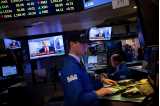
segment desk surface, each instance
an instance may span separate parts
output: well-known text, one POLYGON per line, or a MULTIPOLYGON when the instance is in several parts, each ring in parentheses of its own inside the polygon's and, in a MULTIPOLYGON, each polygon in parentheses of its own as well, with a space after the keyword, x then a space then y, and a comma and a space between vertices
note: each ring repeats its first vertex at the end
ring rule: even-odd
POLYGON ((119 93, 118 95, 108 96, 110 95, 107 96, 99 97, 99 99, 104 99, 114 101, 127 102, 132 102, 139 103, 144 102, 142 101, 146 98, 144 97, 134 98, 130 98, 122 97, 119 93))
POLYGON ((108 65, 96 65, 96 66, 89 68, 88 67, 88 71, 92 71, 99 70, 106 69, 108 65))
POLYGON ((144 69, 143 69, 141 65, 137 66, 128 67, 129 69, 136 70, 141 72, 148 73, 148 70, 144 69))
POLYGON ((126 62, 127 65, 131 65, 138 64, 142 64, 143 61, 142 60, 138 60, 136 61, 126 62))
POLYGON ((26 86, 26 83, 24 82, 21 82, 14 84, 9 87, 5 90, 1 92, 0 91, 0 95, 3 94, 7 94, 8 93, 8 89, 14 87, 22 87, 26 86))

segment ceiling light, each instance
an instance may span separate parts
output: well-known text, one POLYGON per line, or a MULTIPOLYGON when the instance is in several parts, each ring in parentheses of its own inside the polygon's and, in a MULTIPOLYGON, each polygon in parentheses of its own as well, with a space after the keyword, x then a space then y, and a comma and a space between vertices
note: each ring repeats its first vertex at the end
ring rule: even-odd
POLYGON ((134 9, 137 9, 137 6, 133 6, 134 9))
POLYGON ((38 21, 40 22, 35 22, 30 25, 34 26, 44 24, 46 23, 42 21, 38 21))

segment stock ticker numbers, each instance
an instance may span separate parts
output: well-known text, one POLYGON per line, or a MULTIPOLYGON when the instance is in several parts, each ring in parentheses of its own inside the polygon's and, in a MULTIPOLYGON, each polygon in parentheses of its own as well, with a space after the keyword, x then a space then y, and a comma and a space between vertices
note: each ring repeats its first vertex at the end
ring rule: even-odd
POLYGON ((83 4, 82 0, 0 0, 0 21, 7 20, 13 20, 19 18, 33 17, 37 17, 49 15, 54 15, 68 13, 77 12, 83 10, 83 4))

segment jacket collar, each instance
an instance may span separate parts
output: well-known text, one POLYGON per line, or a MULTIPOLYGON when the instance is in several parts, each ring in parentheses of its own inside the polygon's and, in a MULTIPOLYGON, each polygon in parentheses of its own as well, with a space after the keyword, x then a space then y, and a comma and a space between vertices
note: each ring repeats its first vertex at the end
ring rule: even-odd
POLYGON ((69 52, 69 56, 70 56, 77 60, 78 63, 80 63, 80 58, 74 54, 70 53, 69 52))

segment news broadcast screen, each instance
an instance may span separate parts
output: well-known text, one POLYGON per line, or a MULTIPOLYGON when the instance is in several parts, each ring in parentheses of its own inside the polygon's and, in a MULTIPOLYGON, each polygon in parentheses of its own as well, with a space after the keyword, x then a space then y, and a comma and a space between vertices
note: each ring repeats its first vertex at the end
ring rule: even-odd
POLYGON ((2 69, 2 73, 3 77, 11 76, 12 75, 16 75, 17 74, 17 70, 16 66, 3 66, 2 69))
POLYGON ((62 35, 60 35, 58 36, 48 37, 35 39, 29 40, 28 41, 29 49, 30 59, 36 59, 46 57, 53 56, 57 56, 64 55, 65 53, 64 44, 62 35))
POLYGON ((110 40, 111 38, 112 27, 105 27, 99 28, 93 27, 95 28, 91 28, 89 32, 89 40, 93 41, 100 40, 110 40))
POLYGON ((10 49, 16 49, 21 48, 21 46, 20 41, 9 39, 5 38, 7 39, 4 39, 4 42, 5 48, 10 49))

